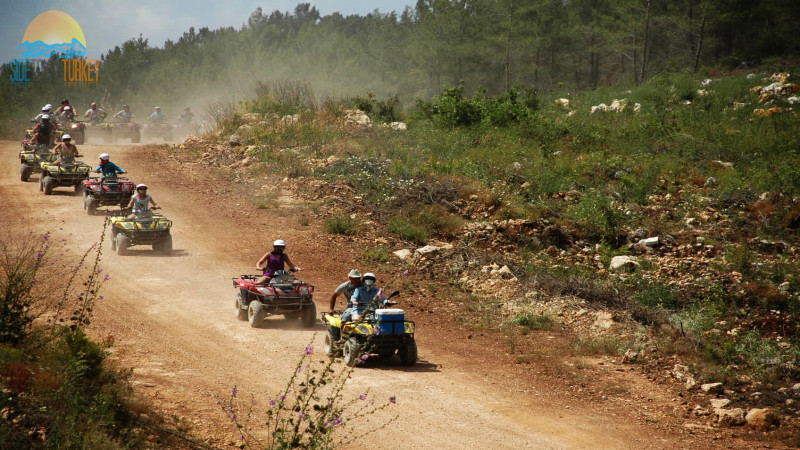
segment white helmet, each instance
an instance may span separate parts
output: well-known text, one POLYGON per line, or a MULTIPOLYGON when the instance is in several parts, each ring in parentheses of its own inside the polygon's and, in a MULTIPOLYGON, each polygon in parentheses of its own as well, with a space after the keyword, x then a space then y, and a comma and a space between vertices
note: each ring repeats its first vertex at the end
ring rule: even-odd
POLYGON ((286 242, 283 240, 278 239, 280 240, 274 240, 273 245, 275 247, 286 247, 286 242))
POLYGON ((364 284, 367 286, 371 286, 375 283, 376 279, 376 277, 374 273, 365 273, 363 279, 364 277, 364 284))
POLYGON ((69 106, 64 106, 63 111, 70 111, 71 109, 71 107, 69 106))
POLYGON ((41 108, 42 113, 43 112, 48 112, 52 109, 46 105, 41 108))
POLYGON ((141 188, 147 189, 147 188, 146 184, 142 183, 140 185, 139 183, 136 187, 137 190, 141 188))
POLYGON ((42 115, 41 119, 44 120, 48 120, 50 119, 50 115, 49 114, 46 114, 42 115))
POLYGON ((68 134, 64 134, 62 137, 62 141, 65 140, 71 140, 71 136, 68 134))
POLYGON ((51 110, 53 106, 52 104, 46 104, 45 107, 47 110, 51 110))
POLYGON ((104 153, 99 155, 99 159, 102 160, 108 161, 110 159, 110 155, 108 153, 104 153))

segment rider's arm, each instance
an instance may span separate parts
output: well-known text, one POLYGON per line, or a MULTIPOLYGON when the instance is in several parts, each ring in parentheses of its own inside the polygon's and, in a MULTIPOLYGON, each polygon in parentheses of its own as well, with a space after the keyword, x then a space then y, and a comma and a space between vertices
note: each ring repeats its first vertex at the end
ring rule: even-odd
POLYGON ((155 207, 157 207, 158 206, 153 199, 152 195, 149 200, 151 204, 155 207))
POLYGON ((291 261, 288 255, 287 254, 285 258, 285 262, 290 268, 291 269, 295 269, 295 266, 291 261))
POLYGON ((339 295, 344 293, 346 288, 350 282, 348 281, 336 287, 330 299, 329 314, 333 314, 335 307, 336 300, 339 295))
POLYGON ((270 253, 268 252, 260 259, 258 261, 256 265, 256 266, 258 270, 262 270, 263 263, 264 264, 265 264, 268 258, 270 253))
POLYGON ((128 204, 127 209, 131 209, 133 207, 135 200, 135 196, 136 195, 132 196, 128 204))

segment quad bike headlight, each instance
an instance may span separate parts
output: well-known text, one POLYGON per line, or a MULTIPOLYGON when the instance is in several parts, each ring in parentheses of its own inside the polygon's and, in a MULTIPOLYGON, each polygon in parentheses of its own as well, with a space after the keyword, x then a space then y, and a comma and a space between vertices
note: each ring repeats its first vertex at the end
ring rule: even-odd
POLYGON ((371 332, 370 326, 369 326, 365 324, 359 324, 358 326, 357 324, 356 330, 361 333, 369 335, 371 332))

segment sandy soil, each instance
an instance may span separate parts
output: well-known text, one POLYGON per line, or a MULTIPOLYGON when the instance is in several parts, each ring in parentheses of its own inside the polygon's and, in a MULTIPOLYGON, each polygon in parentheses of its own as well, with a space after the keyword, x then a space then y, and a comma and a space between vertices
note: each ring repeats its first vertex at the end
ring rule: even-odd
MULTIPOLYGON (((324 328, 303 329, 279 317, 269 319, 267 328, 255 329, 233 317, 235 295, 230 278, 249 272, 274 238, 286 239, 292 259, 306 270, 300 275, 317 286, 316 304, 325 311, 331 291, 356 264, 347 237, 327 236, 313 220, 309 226, 300 226, 294 208, 256 209, 248 199, 235 196, 236 189, 210 181, 203 167, 170 162, 168 146, 100 145, 79 146, 90 163, 102 152, 110 152, 113 161, 126 169, 134 181, 148 183, 152 195, 173 222, 174 254, 159 257, 148 248, 133 246, 129 256, 119 257, 106 246, 102 265, 112 278, 103 288, 104 300, 97 304, 95 319, 88 332, 97 337, 113 336, 112 359, 122 367, 133 367, 133 380, 142 396, 167 415, 180 416, 192 423, 192 430, 222 448, 236 442, 227 418, 213 401, 227 398, 233 386, 264 401, 280 390, 296 366, 305 344, 313 339, 319 352, 324 328)), ((565 379, 578 370, 567 365, 560 369, 515 364, 492 336, 461 330, 450 316, 437 314, 419 294, 403 293, 410 315, 417 320, 420 363, 412 368, 373 359, 357 369, 348 384, 347 396, 369 389, 379 402, 395 394, 398 402, 374 417, 378 422, 399 414, 399 420, 355 444, 359 447, 396 448, 670 448, 747 447, 741 442, 710 433, 691 434, 671 411, 680 405, 675 393, 646 378, 639 371, 606 358, 582 364, 583 386, 616 386, 604 395, 583 394, 565 379)), ((0 192, 5 202, 0 217, 5 224, 24 216, 51 223, 56 235, 66 238, 71 249, 80 254, 101 237, 103 215, 88 216, 82 208, 81 195, 60 187, 49 197, 39 192, 37 174, 27 183, 20 182, 17 161, 18 142, 0 142, 0 155, 6 163, 0 170, 0 192)), ((555 336, 542 333, 542 346, 555 336)))

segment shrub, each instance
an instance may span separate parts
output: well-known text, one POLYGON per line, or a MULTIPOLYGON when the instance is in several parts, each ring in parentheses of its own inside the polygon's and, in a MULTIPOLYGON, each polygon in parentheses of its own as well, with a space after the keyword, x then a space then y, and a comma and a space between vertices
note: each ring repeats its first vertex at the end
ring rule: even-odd
POLYGON ((526 313, 518 313, 511 318, 512 322, 516 324, 527 328, 531 330, 550 330, 553 326, 553 321, 548 315, 537 315, 526 313))
POLYGON ((357 222, 348 215, 339 215, 325 220, 324 224, 324 228, 327 233, 334 234, 341 234, 345 235, 350 234, 354 234, 357 230, 357 222))
POLYGON ((388 227, 388 231, 399 236, 400 238, 420 244, 423 244, 428 238, 428 234, 424 229, 409 222, 401 218, 396 218, 389 221, 388 227))

